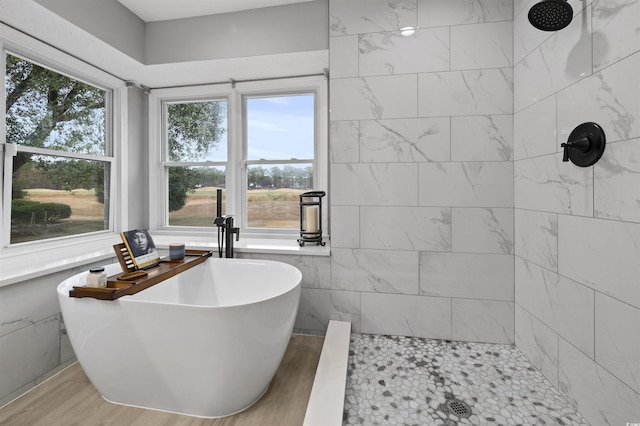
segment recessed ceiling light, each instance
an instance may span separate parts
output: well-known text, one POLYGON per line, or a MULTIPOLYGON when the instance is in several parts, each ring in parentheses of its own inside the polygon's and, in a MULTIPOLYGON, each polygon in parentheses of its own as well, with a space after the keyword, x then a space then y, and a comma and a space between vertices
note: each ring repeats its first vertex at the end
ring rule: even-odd
POLYGON ((403 36, 410 36, 414 34, 415 34, 416 29, 414 28, 416 27, 408 26, 400 29, 400 34, 403 36))

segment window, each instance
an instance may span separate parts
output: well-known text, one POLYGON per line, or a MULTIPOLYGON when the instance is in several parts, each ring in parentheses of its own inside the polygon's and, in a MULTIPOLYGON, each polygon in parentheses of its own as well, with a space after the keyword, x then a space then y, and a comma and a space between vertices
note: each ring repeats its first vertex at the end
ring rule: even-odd
POLYGON ((47 241, 114 231, 114 203, 116 164, 112 141, 114 125, 114 90, 117 85, 124 87, 122 82, 48 47, 40 45, 22 35, 11 41, 5 41, 4 47, 14 46, 17 50, 4 50, 0 61, 5 77, 5 83, 1 93, 4 104, 0 132, 4 137, 0 146, 3 155, 2 170, 4 181, 2 196, 3 247, 35 241, 47 241), (18 53, 23 43, 29 45, 29 56, 18 53), (40 55, 48 59, 41 63, 32 58, 40 55))
POLYGON ((216 86, 164 89, 152 91, 150 104, 151 142, 150 152, 161 161, 152 160, 150 182, 158 182, 157 192, 164 195, 158 200, 152 200, 157 206, 151 217, 152 228, 165 230, 196 231, 200 227, 212 228, 216 212, 216 192, 221 189, 223 214, 234 216, 244 235, 272 235, 299 233, 299 195, 305 191, 326 189, 326 137, 327 118, 326 85, 324 78, 302 78, 248 83, 235 83, 236 87, 216 86), (163 140, 157 146, 154 140, 163 140))
POLYGON ((315 93, 292 95, 260 97, 244 97, 245 129, 247 142, 246 159, 246 170, 247 190, 245 198, 246 202, 246 227, 251 228, 274 228, 295 229, 299 227, 299 195, 313 188, 315 121, 315 93))
POLYGON ((164 103, 164 114, 166 118, 166 154, 167 160, 165 164, 168 186, 167 196, 168 218, 168 226, 212 226, 216 211, 216 189, 225 187, 225 174, 227 158, 227 104, 226 100, 203 100, 194 102, 164 103))

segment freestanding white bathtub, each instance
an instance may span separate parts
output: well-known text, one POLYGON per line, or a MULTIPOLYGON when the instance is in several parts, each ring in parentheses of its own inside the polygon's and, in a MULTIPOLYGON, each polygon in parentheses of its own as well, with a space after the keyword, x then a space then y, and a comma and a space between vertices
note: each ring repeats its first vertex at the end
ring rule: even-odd
MULTIPOLYGON (((112 301, 69 297, 69 289, 85 282, 87 272, 76 275, 58 285, 58 296, 69 337, 80 364, 92 383, 107 401, 116 403, 208 418, 227 416, 244 410, 261 398, 272 380, 286 350, 296 317, 300 294, 301 272, 294 267, 284 263, 259 260, 210 258, 205 262, 141 292, 112 301)), ((108 276, 120 273, 120 265, 114 264, 106 267, 108 276)))

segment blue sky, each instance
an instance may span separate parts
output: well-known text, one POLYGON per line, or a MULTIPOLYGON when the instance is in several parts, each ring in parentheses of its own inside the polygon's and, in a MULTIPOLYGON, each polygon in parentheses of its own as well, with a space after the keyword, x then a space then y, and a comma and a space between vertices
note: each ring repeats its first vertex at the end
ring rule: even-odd
MULTIPOLYGON (((314 95, 291 95, 285 96, 247 99, 248 156, 248 160, 269 159, 288 159, 292 158, 305 159, 314 158, 314 95)), ((216 151, 209 154, 206 159, 214 161, 226 161, 227 149, 222 143, 216 151)))
POLYGON ((267 159, 314 158, 314 99, 312 95, 293 96, 270 98, 252 98, 247 100, 248 156, 248 160, 267 159))

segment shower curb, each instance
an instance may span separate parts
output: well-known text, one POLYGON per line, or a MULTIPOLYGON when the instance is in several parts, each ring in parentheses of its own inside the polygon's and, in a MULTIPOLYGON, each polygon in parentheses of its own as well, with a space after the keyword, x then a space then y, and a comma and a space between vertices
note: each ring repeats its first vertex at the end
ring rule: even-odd
POLYGON ((313 384, 304 420, 303 426, 341 426, 343 421, 343 415, 346 380, 351 327, 351 322, 337 321, 330 320, 328 326, 313 384))

